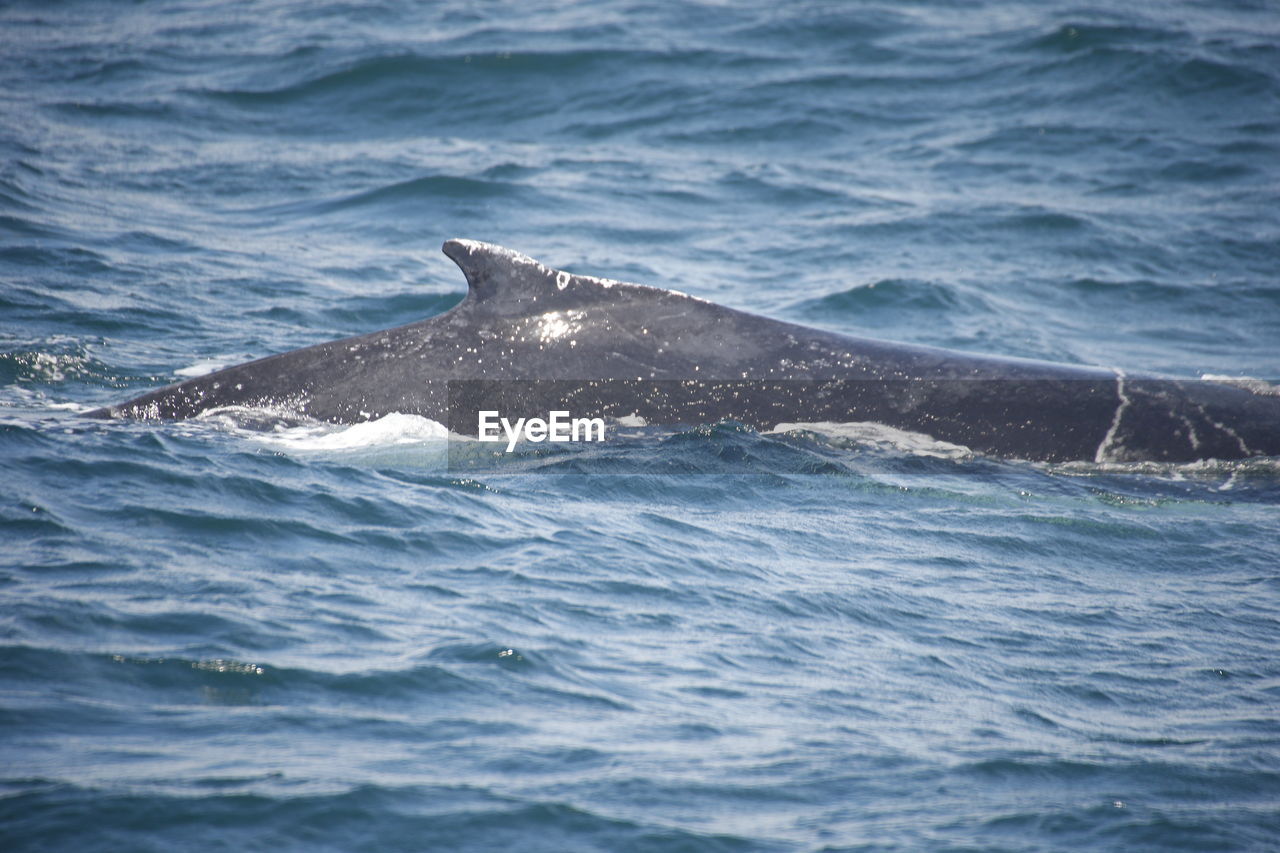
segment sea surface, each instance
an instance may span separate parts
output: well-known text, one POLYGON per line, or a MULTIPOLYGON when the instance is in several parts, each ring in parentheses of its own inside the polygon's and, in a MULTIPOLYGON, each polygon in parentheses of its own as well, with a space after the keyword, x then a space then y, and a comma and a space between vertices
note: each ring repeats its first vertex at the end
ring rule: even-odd
POLYGON ((759 314, 852 335, 1181 376, 1280 378, 1280 7, 1272 0, 1192 2, 603 2, 22 0, 0 4, 0 850, 16 851, 1138 851, 1280 850, 1280 461, 1039 465, 860 431, 758 433, 728 422, 642 435, 623 448, 528 451, 461 478, 447 468, 437 424, 403 415, 349 428, 310 424, 264 433, 215 416, 181 423, 94 422, 78 414, 217 367, 424 318, 457 304, 466 284, 438 247, 453 237, 494 241, 571 271, 673 288, 759 314))

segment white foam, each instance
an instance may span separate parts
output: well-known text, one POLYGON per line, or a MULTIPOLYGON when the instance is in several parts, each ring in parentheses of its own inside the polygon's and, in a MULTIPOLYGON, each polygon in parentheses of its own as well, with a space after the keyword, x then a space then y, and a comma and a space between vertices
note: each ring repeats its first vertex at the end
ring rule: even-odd
POLYGON ((1099 463, 1080 460, 1062 463, 1050 463, 1047 468, 1055 473, 1091 477, 1100 474, 1144 475, 1176 481, 1203 481, 1226 477, 1225 481, 1214 488, 1221 491, 1233 489, 1239 484, 1237 479, 1240 474, 1257 474, 1272 478, 1280 474, 1280 457, 1255 457, 1227 460, 1205 459, 1188 462, 1145 461, 1127 462, 1106 461, 1099 463))
POLYGON ((800 431, 815 433, 827 440, 840 444, 868 446, 916 455, 955 459, 966 459, 974 456, 974 452, 965 446, 939 440, 923 433, 904 430, 873 422, 813 422, 809 423, 780 423, 767 433, 782 433, 800 431))
POLYGON ((210 374, 226 367, 228 363, 224 360, 206 359, 175 371, 175 375, 186 378, 193 378, 210 374))
POLYGON ((1255 394, 1266 396, 1280 396, 1280 387, 1265 380, 1251 377, 1235 376, 1205 373, 1201 375, 1202 380, 1239 387, 1250 391, 1255 394))
POLYGON ((441 446, 450 437, 447 428, 434 420, 411 414, 391 413, 381 418, 348 426, 337 426, 319 423, 285 427, 258 437, 261 442, 291 451, 344 451, 425 445, 441 446))

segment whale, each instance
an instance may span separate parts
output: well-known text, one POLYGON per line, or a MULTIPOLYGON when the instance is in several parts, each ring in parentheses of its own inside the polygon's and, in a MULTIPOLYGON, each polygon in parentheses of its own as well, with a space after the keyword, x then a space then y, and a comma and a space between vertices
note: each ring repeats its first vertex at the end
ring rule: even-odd
POLYGON ((1129 373, 1124 370, 955 351, 844 335, 749 313, 680 292, 559 270, 502 246, 454 238, 442 246, 467 279, 467 295, 452 310, 417 322, 273 355, 203 375, 85 413, 95 418, 181 420, 220 410, 258 410, 285 417, 352 425, 400 412, 430 418, 460 436, 476 436, 484 412, 524 417, 556 410, 626 424, 691 426, 733 422, 762 431, 803 424, 874 424, 923 435, 989 456, 1038 462, 1184 462, 1280 455, 1280 392, 1260 380, 1217 381, 1129 373))

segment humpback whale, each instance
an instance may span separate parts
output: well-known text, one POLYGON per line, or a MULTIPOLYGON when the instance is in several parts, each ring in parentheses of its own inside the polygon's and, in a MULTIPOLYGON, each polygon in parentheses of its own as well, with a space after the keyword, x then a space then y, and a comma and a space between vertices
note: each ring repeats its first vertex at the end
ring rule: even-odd
POLYGON ((558 408, 605 419, 641 418, 650 425, 696 425, 731 420, 765 431, 783 423, 878 423, 967 447, 980 454, 1033 461, 1187 461, 1280 455, 1280 394, 1271 386, 1129 374, 1124 371, 976 354, 852 337, 754 315, 673 291, 561 271, 498 245, 451 239, 442 248, 465 274, 469 290, 463 302, 444 314, 399 327, 273 355, 145 393, 138 398, 85 413, 99 418, 182 419, 224 407, 261 408, 334 423, 358 423, 393 413, 417 414, 445 424, 454 434, 477 435, 477 412, 500 409, 521 416, 558 408))

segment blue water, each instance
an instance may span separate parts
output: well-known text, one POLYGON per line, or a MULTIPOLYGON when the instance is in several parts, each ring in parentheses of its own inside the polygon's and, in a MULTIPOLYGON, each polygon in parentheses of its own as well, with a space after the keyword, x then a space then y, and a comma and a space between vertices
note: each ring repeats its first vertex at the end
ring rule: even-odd
POLYGON ((221 365, 419 319, 452 307, 466 287, 438 246, 452 236, 499 242, 561 268, 677 289, 784 320, 890 340, 1193 376, 1280 378, 1280 15, 1272 2, 1065 3, 1057 2, 373 2, 28 0, 0 6, 0 842, 2 850, 498 851, 1263 850, 1280 848, 1280 464, 1274 459, 1188 465, 1035 465, 863 435, 757 434, 727 423, 639 438, 623 449, 533 454, 462 479, 441 468, 441 442, 412 418, 351 431, 314 425, 260 435, 215 419, 176 424, 95 423, 76 413, 221 365))

